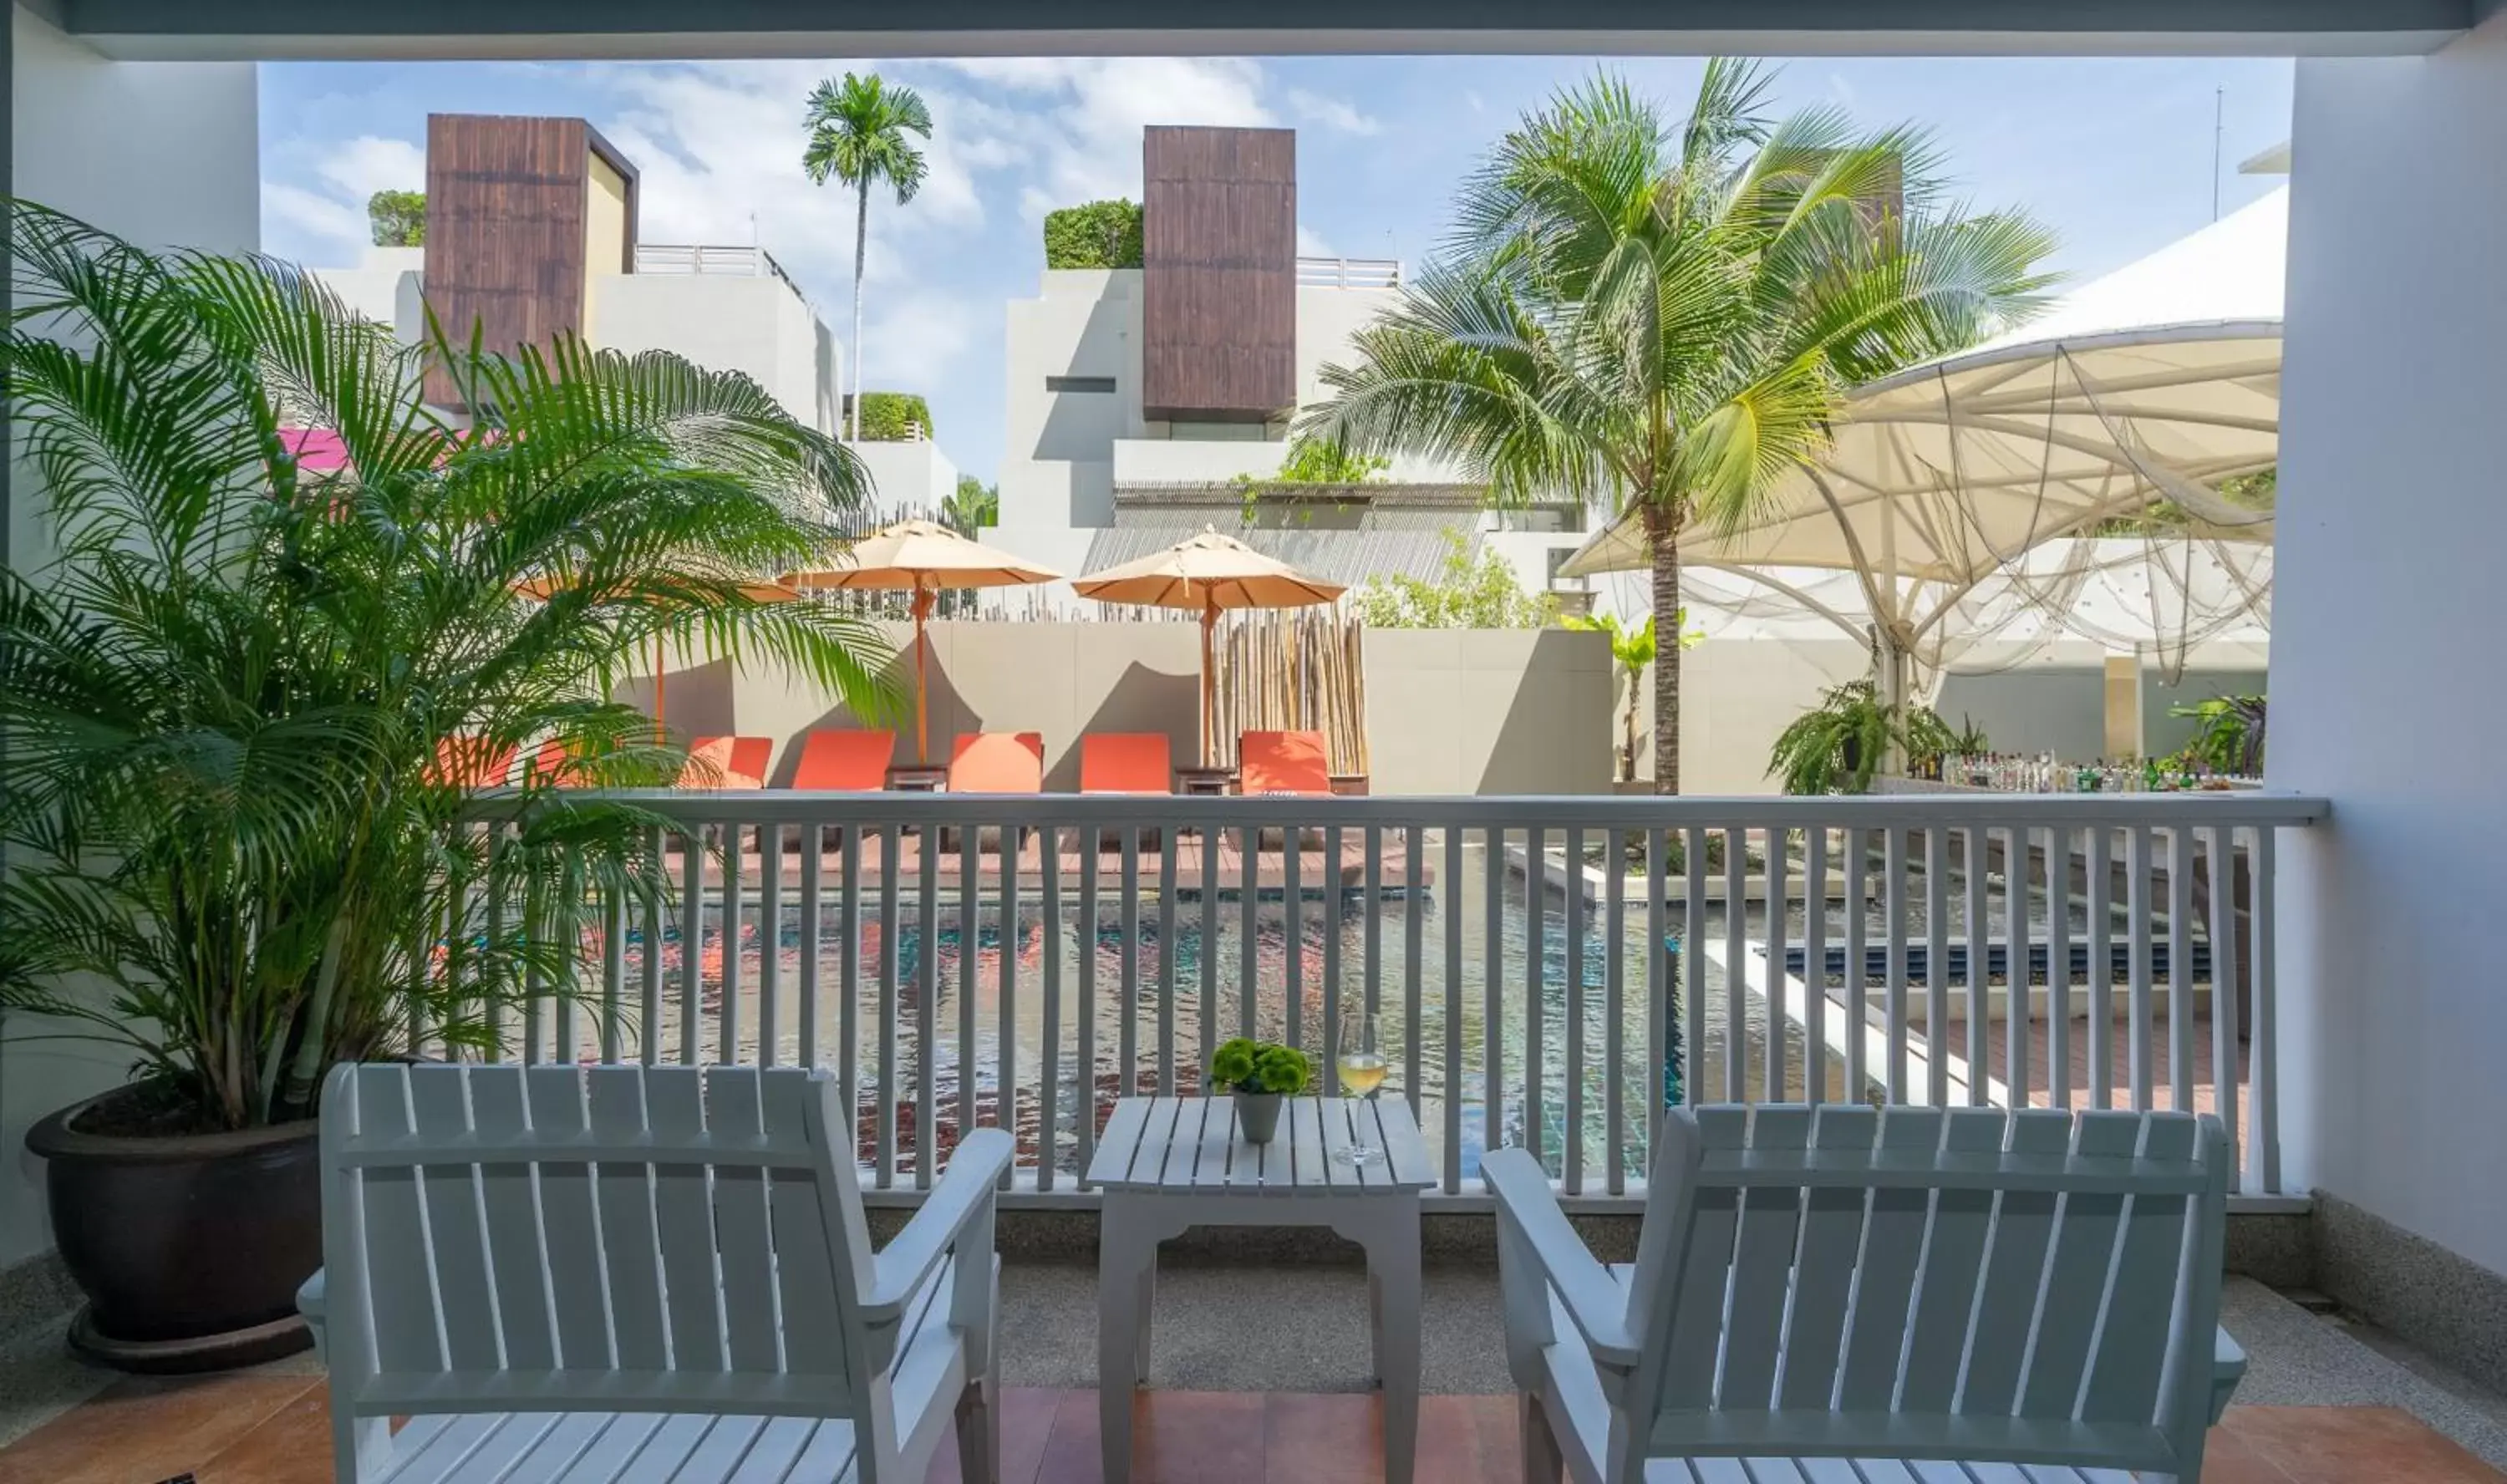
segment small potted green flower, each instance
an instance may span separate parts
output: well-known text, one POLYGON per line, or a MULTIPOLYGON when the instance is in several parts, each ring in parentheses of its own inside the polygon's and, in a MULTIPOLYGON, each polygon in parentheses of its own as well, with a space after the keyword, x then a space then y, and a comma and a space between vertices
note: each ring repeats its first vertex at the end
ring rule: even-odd
POLYGON ((1214 1051, 1211 1068, 1213 1085, 1233 1094, 1244 1138, 1254 1145, 1268 1144, 1276 1134, 1284 1097, 1304 1091, 1311 1077, 1311 1063, 1302 1052, 1284 1045, 1241 1037, 1228 1040, 1214 1051))

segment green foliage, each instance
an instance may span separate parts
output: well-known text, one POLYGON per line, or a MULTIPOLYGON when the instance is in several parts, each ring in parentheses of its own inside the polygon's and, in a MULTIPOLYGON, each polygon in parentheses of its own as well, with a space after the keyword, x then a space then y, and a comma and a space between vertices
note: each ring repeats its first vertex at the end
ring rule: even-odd
POLYGON ((367 208, 373 244, 380 246, 415 247, 423 245, 425 239, 426 199, 422 192, 386 189, 375 192, 369 199, 367 208))
POLYGON ((856 406, 857 440, 865 442, 906 442, 918 425, 926 439, 934 435, 927 401, 920 394, 888 391, 870 391, 859 394, 856 406))
POLYGON ((1240 1037, 1223 1042, 1212 1055, 1211 1079, 1215 1089, 1247 1094, 1294 1094, 1305 1090, 1312 1078, 1311 1062, 1302 1052, 1280 1044, 1240 1037))
POLYGON ((2247 778, 2262 776, 2268 717, 2268 700, 2261 694, 2208 699, 2190 706, 2171 706, 2170 715, 2198 719, 2198 731, 2185 752, 2214 772, 2247 778))
MULTIPOLYGON (((2108 518, 2092 526, 2088 534, 2099 536, 2129 536, 2179 533, 2194 524, 2191 514, 2172 499, 2155 498, 2133 514, 2108 518)), ((2277 466, 2221 480, 2213 491, 2234 507, 2255 513, 2271 513, 2276 508, 2277 466)))
POLYGON ((1891 715, 1871 679, 1856 679, 1823 691, 1819 705, 1789 725, 1773 744, 1768 770, 1791 795, 1868 794, 1873 775, 1894 742, 1910 758, 1934 757, 1951 751, 1989 751, 1985 737, 1971 724, 1955 734, 1930 706, 1909 706, 1903 718, 1891 715))
MULTIPOLYGON (((1324 369, 1327 399, 1298 426, 1361 453, 1435 457, 1511 504, 1572 496, 1596 506, 1649 510, 1648 539, 1660 566, 1657 624, 1675 624, 1677 537, 1692 524, 1730 528, 1761 508, 1781 483, 1823 454, 1847 387, 1976 342, 2032 313, 2053 279, 2038 267, 2053 247, 2046 231, 2019 213, 1968 214, 1946 197, 1929 141, 1911 127, 1861 133, 1835 108, 1772 118, 1773 75, 1753 64, 1722 59, 1709 63, 1692 105, 1675 116, 1609 73, 1563 93, 1509 130, 1461 189, 1447 253, 1403 286, 1400 304, 1357 335, 1354 362, 1324 369)), ((1655 715, 1657 786, 1677 792, 1679 717, 1674 705, 1655 715)))
POLYGON ((449 738, 477 739, 481 754, 553 746, 580 782, 647 785, 672 782, 686 754, 636 709, 604 699, 666 642, 773 668, 885 714, 887 648, 872 626, 814 603, 758 604, 738 579, 827 562, 869 482, 850 452, 791 418, 754 382, 656 353, 630 358, 568 342, 508 361, 446 338, 408 347, 296 270, 261 259, 153 255, 39 206, 11 205, 16 302, 4 364, 22 452, 38 470, 49 555, 0 576, 0 832, 12 868, 0 882, 0 1010, 14 1034, 80 1034, 112 1043, 208 1128, 306 1118, 332 1063, 411 1052, 411 1025, 459 1050, 489 1047, 533 986, 592 986, 604 901, 663 888, 651 813, 530 772, 509 800, 511 830, 463 827, 475 804, 437 762, 449 738), (478 420, 463 426, 425 406, 420 374, 430 364, 448 370, 478 420), (331 429, 350 462, 323 472, 299 462, 283 427, 331 429))
POLYGON ((1094 270, 1142 269, 1144 262, 1144 208, 1125 199, 1099 200, 1052 211, 1045 216, 1042 231, 1046 269, 1050 270, 1094 270))
POLYGON ((926 105, 914 89, 888 85, 878 74, 857 75, 849 71, 840 82, 823 79, 812 91, 805 106, 804 127, 809 131, 802 163, 812 183, 823 185, 830 177, 856 188, 865 197, 873 185, 889 185, 898 205, 909 203, 927 175, 927 163, 913 138, 929 139, 933 125, 926 105))
POLYGON ((970 475, 961 475, 955 489, 945 502, 941 514, 942 522, 963 534, 974 537, 983 527, 999 525, 999 494, 997 486, 989 486, 970 475))
POLYGON ((1449 528, 1441 533, 1447 545, 1439 579, 1431 581, 1400 574, 1375 574, 1352 596, 1353 609, 1362 624, 1379 628, 1448 629, 1538 629, 1556 618, 1556 603, 1547 594, 1526 594, 1508 561, 1492 549, 1484 549, 1473 561, 1467 540, 1449 528))
MULTIPOLYGON (((1633 629, 1624 629, 1615 614, 1570 616, 1561 621, 1570 629, 1601 633, 1608 636, 1615 663, 1615 671, 1624 687, 1622 702, 1622 736, 1618 760, 1618 778, 1625 782, 1636 778, 1640 688, 1656 656, 1654 618, 1651 615, 1633 629)), ((1705 641, 1704 632, 1687 629, 1685 607, 1674 615, 1681 633, 1680 647, 1685 650, 1705 641)))

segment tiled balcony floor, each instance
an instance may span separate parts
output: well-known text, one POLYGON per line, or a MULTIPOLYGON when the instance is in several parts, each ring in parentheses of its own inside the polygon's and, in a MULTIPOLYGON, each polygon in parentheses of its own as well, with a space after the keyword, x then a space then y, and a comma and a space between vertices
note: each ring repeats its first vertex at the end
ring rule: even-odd
MULTIPOLYGON (((1362 1278, 1339 1267, 1173 1266, 1162 1275, 1150 1390, 1136 1413, 1136 1478, 1145 1484, 1356 1484, 1380 1477, 1375 1401, 1366 1394, 1362 1278), (1310 1391, 1293 1394, 1269 1390, 1289 1381, 1310 1391)), ((2507 1484, 2507 1431, 2494 1399, 2448 1391, 2253 1284, 2237 1280, 2229 1286, 2224 1318, 2253 1357, 2244 1401, 2215 1434, 2207 1484, 2507 1484)), ((330 1477, 324 1391, 306 1359, 229 1377, 181 1382, 114 1378, 62 1359, 55 1333, 44 1333, 0 1356, 0 1484, 158 1484, 191 1471, 199 1484, 293 1484, 330 1477)), ((1004 1273, 1004 1477, 1013 1484, 1071 1484, 1097 1479, 1093 1270, 1083 1265, 1020 1264, 1004 1273)), ((1424 1484, 1517 1480, 1514 1403, 1504 1395, 1493 1275, 1479 1269, 1430 1269, 1426 1317, 1427 1372, 1418 1479, 1424 1484)), ((955 1480, 946 1460, 932 1479, 955 1480)))

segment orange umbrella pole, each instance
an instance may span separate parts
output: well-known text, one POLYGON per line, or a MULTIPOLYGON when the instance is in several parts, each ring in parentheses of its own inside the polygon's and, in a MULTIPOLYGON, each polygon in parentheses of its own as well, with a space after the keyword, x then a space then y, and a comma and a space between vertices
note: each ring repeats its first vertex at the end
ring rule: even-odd
POLYGON ((656 744, 661 743, 666 739, 665 711, 665 665, 664 636, 657 633, 654 652, 654 720, 656 744))
POLYGON ((1214 633, 1218 615, 1217 603, 1214 595, 1207 599, 1202 621, 1202 762, 1205 767, 1213 765, 1215 758, 1215 689, 1214 633))
POLYGON ((913 614, 916 626, 916 680, 917 758, 919 764, 928 766, 927 721, 927 634, 926 627, 935 596, 931 591, 918 586, 913 601, 913 614))

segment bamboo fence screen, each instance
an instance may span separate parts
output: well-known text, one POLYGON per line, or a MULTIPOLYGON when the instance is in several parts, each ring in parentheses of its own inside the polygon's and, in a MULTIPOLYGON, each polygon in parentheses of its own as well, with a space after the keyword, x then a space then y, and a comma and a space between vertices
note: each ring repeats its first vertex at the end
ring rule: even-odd
POLYGON ((1363 777, 1370 773, 1365 725, 1362 625, 1339 603, 1292 609, 1238 609, 1223 616, 1217 639, 1217 732, 1214 750, 1221 763, 1236 764, 1240 734, 1250 730, 1319 730, 1326 735, 1331 774, 1363 777))

